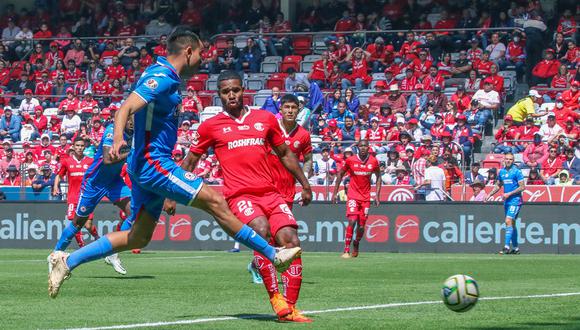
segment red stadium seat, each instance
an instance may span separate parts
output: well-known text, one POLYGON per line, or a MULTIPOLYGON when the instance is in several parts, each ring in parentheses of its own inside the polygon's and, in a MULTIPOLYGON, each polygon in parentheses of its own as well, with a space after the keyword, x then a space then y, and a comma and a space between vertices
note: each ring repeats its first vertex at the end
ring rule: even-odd
POLYGON ((282 73, 275 73, 270 76, 266 83, 266 88, 268 89, 272 89, 273 87, 277 87, 281 90, 284 90, 285 86, 285 79, 287 75, 288 74, 282 73))
POLYGON ((218 36, 215 41, 215 45, 218 51, 218 56, 219 56, 223 55, 224 49, 227 48, 227 36, 218 36))
POLYGON ((243 104, 246 105, 253 105, 254 98, 254 94, 257 92, 254 90, 246 90, 244 91, 243 100, 243 104))
POLYGON ((281 72, 285 72, 290 68, 294 68, 297 72, 300 71, 300 63, 302 60, 302 56, 298 55, 288 55, 290 56, 286 56, 281 64, 280 69, 281 72))
POLYGON ((293 38, 293 42, 294 54, 301 55, 307 55, 311 54, 311 50, 312 38, 311 36, 297 36, 293 38))
POLYGON ((203 91, 198 91, 198 96, 204 107, 207 106, 211 106, 213 102, 213 95, 216 93, 211 91, 201 90, 203 91))
POLYGON ((194 74, 187 83, 187 87, 192 87, 197 91, 204 90, 205 88, 206 82, 208 79, 208 74, 205 74, 202 73, 198 74, 194 74))
POLYGON ((504 154, 487 154, 485 159, 482 162, 482 168, 498 168, 498 169, 502 167, 502 163, 504 158, 504 154))

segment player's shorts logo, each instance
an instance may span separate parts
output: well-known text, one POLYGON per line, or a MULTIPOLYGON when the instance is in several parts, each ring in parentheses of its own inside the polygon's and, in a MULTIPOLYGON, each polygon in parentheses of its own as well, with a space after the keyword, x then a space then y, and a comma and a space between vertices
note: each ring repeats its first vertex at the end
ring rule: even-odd
POLYGON ((263 131, 264 129, 264 125, 261 123, 256 123, 255 122, 254 127, 257 131, 263 131))
POLYGON ((251 216, 254 212, 254 210, 251 202, 250 201, 246 201, 242 200, 237 203, 237 206, 240 212, 244 214, 246 217, 251 216))
POLYGON ((395 238, 397 242, 404 243, 413 243, 418 241, 419 237, 419 224, 420 222, 417 216, 413 215, 401 215, 397 216, 395 226, 396 226, 395 233, 395 238))
POLYGON ((371 215, 367 221, 365 233, 367 241, 370 242, 377 243, 384 242, 388 241, 389 235, 389 219, 385 216, 371 215))
POLYGON ((189 215, 182 214, 180 215, 175 215, 170 218, 170 225, 169 236, 170 240, 177 241, 183 241, 191 239, 191 226, 192 222, 189 215))
POLYGON ((294 219, 294 216, 292 212, 288 206, 287 204, 280 204, 279 206, 283 213, 287 214, 291 219, 294 219))
POLYGON ((155 90, 158 86, 158 84, 156 80, 151 78, 146 81, 146 86, 153 90, 155 90))
POLYGON ((81 206, 80 209, 80 211, 84 213, 85 211, 86 213, 86 207, 85 206, 81 206))
POLYGON ((165 239, 166 229, 166 221, 165 216, 161 216, 158 221, 152 236, 152 241, 162 241, 165 239))
POLYGON ((196 179, 196 175, 190 172, 186 172, 185 171, 184 176, 187 180, 192 181, 196 179))

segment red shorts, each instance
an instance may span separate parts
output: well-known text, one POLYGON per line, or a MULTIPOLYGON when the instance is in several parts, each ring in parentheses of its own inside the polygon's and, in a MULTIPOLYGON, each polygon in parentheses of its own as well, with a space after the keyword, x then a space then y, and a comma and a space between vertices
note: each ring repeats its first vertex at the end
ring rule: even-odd
POLYGON ((268 220, 273 238, 281 228, 289 226, 289 227, 298 228, 296 221, 291 210, 281 196, 276 192, 271 192, 260 195, 254 195, 246 194, 234 197, 228 199, 228 203, 231 210, 238 219, 246 225, 259 216, 265 216, 268 220))
MULTIPOLYGON (((75 203, 68 203, 67 214, 67 220, 73 221, 75 216, 76 211, 78 204, 78 202, 73 202, 75 203)), ((93 220, 93 214, 91 213, 88 218, 89 220, 93 220)))
POLYGON ((364 226, 367 219, 370 206, 370 201, 360 201, 353 199, 348 199, 346 206, 346 214, 347 218, 352 219, 356 219, 360 226, 364 226))

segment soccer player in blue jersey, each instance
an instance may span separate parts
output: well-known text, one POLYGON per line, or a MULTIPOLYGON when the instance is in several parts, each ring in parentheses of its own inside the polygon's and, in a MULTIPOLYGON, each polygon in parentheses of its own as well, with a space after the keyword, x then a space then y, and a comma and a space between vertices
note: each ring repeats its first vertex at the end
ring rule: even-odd
MULTIPOLYGON (((65 251, 70 244, 76 233, 80 231, 100 201, 106 197, 124 212, 128 215, 130 214, 130 200, 131 192, 121 177, 121 170, 129 153, 129 148, 126 148, 117 158, 113 159, 109 153, 113 143, 114 126, 112 123, 107 126, 96 152, 92 163, 87 170, 82 181, 78 205, 76 209, 74 218, 63 231, 53 251, 65 251)), ((105 262, 113 267, 120 274, 125 275, 126 271, 121 262, 117 253, 105 258, 105 262)), ((125 129, 124 140, 129 141, 133 134, 133 121, 130 119, 125 129)), ((54 252, 48 256, 49 274, 51 270, 51 260, 54 256, 54 252)), ((130 221, 125 221, 124 229, 130 229, 130 221)))
POLYGON ((511 153, 506 153, 504 159, 505 167, 500 170, 496 184, 490 193, 487 199, 488 201, 492 200, 492 196, 496 194, 503 185, 504 191, 503 198, 504 202, 505 220, 506 229, 505 230, 505 243, 504 248, 498 253, 503 254, 519 254, 518 238, 516 222, 523 202, 522 197, 522 193, 525 189, 524 177, 520 169, 514 165, 514 155, 511 153), (510 250, 510 242, 512 248, 510 250))
MULTIPOLYGON (((179 109, 182 100, 180 90, 181 79, 180 75, 196 68, 200 62, 201 41, 198 36, 189 31, 177 30, 167 40, 167 57, 158 57, 157 62, 146 69, 137 83, 135 89, 128 97, 116 114, 113 141, 110 153, 113 160, 121 158, 121 151, 128 145, 122 136, 129 117, 134 114, 134 130, 132 150, 127 162, 128 166, 127 170, 133 184, 131 195, 131 218, 136 219, 130 230, 109 233, 98 240, 70 254, 56 250, 52 259, 53 267, 48 280, 49 296, 53 298, 57 296, 63 281, 69 277, 71 271, 81 264, 102 258, 122 251, 145 247, 150 241, 166 199, 170 198, 184 205, 191 206, 204 210, 213 216, 224 231, 241 243, 262 254, 274 264, 278 271, 283 272, 289 267, 293 260, 301 255, 300 247, 287 248, 275 248, 248 226, 243 224, 231 211, 222 195, 204 184, 202 179, 183 169, 172 161, 171 154, 177 140, 177 128, 179 109)), ((175 212, 172 203, 167 203, 166 211, 175 212)), ((311 202, 311 194, 307 194, 305 203, 311 202)))

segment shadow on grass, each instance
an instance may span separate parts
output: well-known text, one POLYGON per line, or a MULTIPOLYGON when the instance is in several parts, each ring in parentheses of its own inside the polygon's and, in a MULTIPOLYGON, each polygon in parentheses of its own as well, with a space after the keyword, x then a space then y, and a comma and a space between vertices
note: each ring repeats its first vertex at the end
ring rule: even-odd
POLYGON ((91 276, 86 278, 103 279, 108 279, 127 280, 136 280, 149 279, 153 279, 157 278, 155 276, 147 275, 137 275, 133 276, 91 276))
POLYGON ((577 318, 571 318, 558 323, 554 322, 534 322, 520 323, 512 326, 506 327, 488 326, 490 327, 464 327, 467 329, 490 330, 492 329, 497 330, 503 330, 526 329, 580 329, 580 318, 576 317, 577 318))
POLYGON ((235 314, 233 315, 223 315, 225 316, 229 316, 244 320, 249 320, 266 321, 268 322, 277 321, 277 318, 270 314, 235 314))

